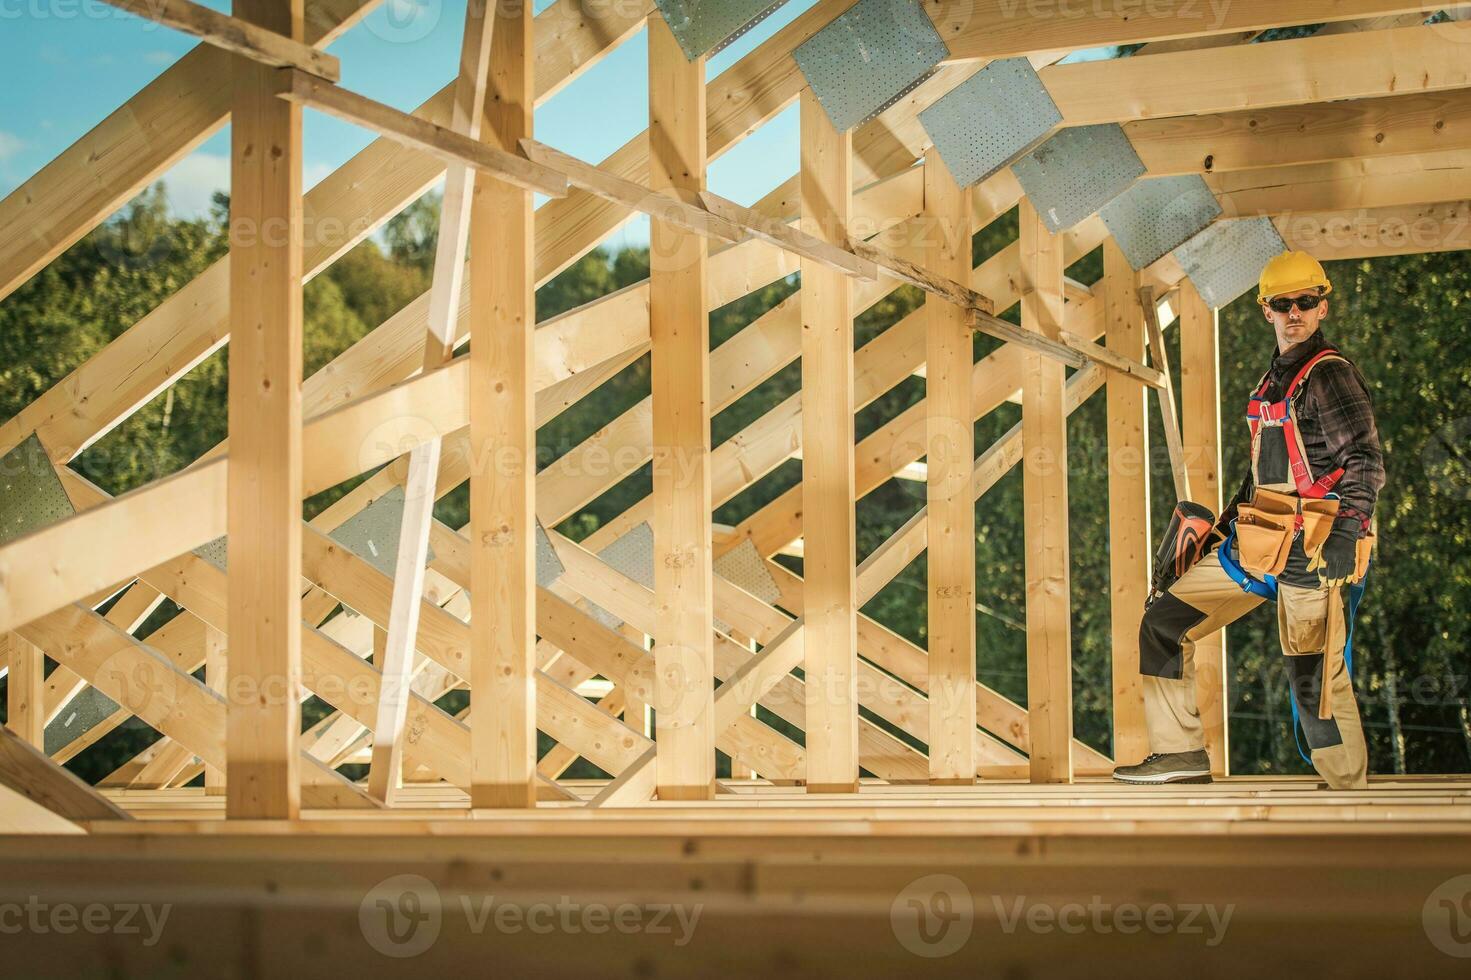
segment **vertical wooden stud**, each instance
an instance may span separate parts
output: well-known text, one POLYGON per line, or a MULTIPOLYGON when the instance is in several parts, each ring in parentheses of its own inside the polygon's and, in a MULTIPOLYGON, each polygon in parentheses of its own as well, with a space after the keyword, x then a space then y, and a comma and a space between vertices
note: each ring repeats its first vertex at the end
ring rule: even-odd
MULTIPOLYGON (((1113 757, 1121 763, 1140 761, 1148 752, 1139 661, 1138 631, 1144 605, 1148 595, 1151 559, 1149 451, 1146 388, 1133 379, 1108 371, 1106 381, 1109 476, 1109 539, 1113 717, 1113 757)), ((1104 241, 1104 279, 1102 284, 1108 348, 1143 363, 1146 338, 1142 311, 1139 305, 1138 277, 1111 236, 1104 241)))
MULTIPOLYGON (((712 512, 710 474, 710 430, 707 244, 703 237, 654 219, 650 229, 650 307, 655 578, 657 612, 655 705, 657 795, 662 799, 708 799, 714 792, 712 512)), ((649 169, 651 190, 689 198, 706 188, 706 98, 704 58, 688 61, 661 15, 649 17, 649 169)))
MULTIPOLYGON (((1030 772, 1032 782, 1071 782, 1072 710, 1065 384, 1062 364, 1036 352, 1027 353, 1023 375, 1023 467, 1030 772)), ((1061 237, 1051 234, 1029 201, 1020 202, 1020 296, 1023 327, 1056 340, 1063 320, 1063 249, 1061 237)))
MULTIPOLYGON (((975 623, 975 509, 971 483, 974 454, 972 394, 973 342, 965 309, 931 293, 924 302, 927 321, 926 390, 929 695, 929 772, 931 784, 970 784, 976 774, 975 623)), ((970 194, 958 186, 935 148, 928 150, 925 162, 925 248, 928 267, 936 274, 966 284, 971 276, 970 194)))
MULTIPOLYGON (((231 123, 230 297, 228 543, 229 580, 230 674, 227 690, 227 815, 244 819, 296 819, 299 815, 299 782, 301 581, 302 179, 301 108, 277 97, 289 84, 288 73, 236 57, 231 123)), ((236 17, 303 41, 303 0, 234 0, 236 17)))
MULTIPOLYGON (((851 792, 857 789, 858 761, 855 476, 853 364, 854 357, 853 306, 849 279, 837 270, 803 258, 801 264, 803 553, 806 629, 805 635, 807 788, 809 792, 851 792)), ((836 130, 810 89, 803 89, 800 112, 800 169, 801 220, 804 231, 844 247, 852 214, 852 137, 836 130)))
MULTIPOLYGON (((471 527, 471 682, 472 808, 534 807, 536 801, 534 479, 535 434, 532 347, 535 323, 533 192, 480 173, 476 176, 471 213, 470 331, 471 527)), ((533 136, 534 96, 532 13, 531 4, 497 4, 493 31, 490 85, 486 104, 483 142, 512 153, 519 152, 519 140, 533 136)))

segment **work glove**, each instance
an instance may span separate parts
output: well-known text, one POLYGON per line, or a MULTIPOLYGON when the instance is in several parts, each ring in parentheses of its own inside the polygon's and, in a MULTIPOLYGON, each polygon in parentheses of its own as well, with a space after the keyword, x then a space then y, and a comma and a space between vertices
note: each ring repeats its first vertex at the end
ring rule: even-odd
POLYGON ((1328 588, 1345 585, 1352 581, 1356 568, 1356 531, 1350 527, 1335 526, 1318 553, 1309 563, 1308 571, 1317 570, 1321 588, 1328 588))

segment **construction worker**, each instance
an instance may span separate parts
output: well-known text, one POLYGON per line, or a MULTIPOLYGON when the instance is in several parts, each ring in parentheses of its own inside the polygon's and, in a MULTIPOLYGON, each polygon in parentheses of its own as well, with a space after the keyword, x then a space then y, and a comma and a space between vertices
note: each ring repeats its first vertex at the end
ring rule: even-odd
POLYGON ((1320 263, 1303 251, 1288 251, 1270 260, 1260 276, 1258 303, 1276 335, 1276 356, 1248 403, 1252 463, 1237 494, 1214 525, 1203 555, 1162 591, 1152 593, 1142 618, 1139 640, 1149 755, 1139 764, 1116 768, 1114 778, 1129 783, 1210 782, 1210 765, 1197 703, 1193 657, 1195 643, 1274 597, 1290 686, 1314 767, 1332 789, 1366 786, 1366 745, 1345 652, 1347 626, 1343 600, 1344 588, 1360 580, 1367 568, 1374 504, 1386 477, 1368 388, 1358 370, 1330 344, 1320 326, 1328 317, 1331 286, 1320 263))

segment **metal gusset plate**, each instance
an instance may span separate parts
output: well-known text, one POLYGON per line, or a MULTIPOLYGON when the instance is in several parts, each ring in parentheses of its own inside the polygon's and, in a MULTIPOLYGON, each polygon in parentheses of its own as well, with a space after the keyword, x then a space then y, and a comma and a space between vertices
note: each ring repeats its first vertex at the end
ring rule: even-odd
POLYGON ((659 11, 688 59, 692 61, 700 56, 715 54, 746 33, 785 4, 788 0, 681 0, 656 0, 659 11))
POLYGON ((39 438, 34 433, 0 457, 0 545, 74 515, 75 511, 39 438))
POLYGON ((535 558, 537 586, 549 589, 561 576, 566 569, 539 519, 536 524, 535 558))
POLYGON ((1136 182, 1147 169, 1118 124, 1102 124, 1061 129, 1012 165, 1012 171, 1052 234, 1068 229, 1093 214, 1136 182))
POLYGON ((919 114, 920 121, 958 184, 964 187, 983 181, 1037 146, 1063 118, 1059 110, 1027 58, 1013 58, 994 61, 919 114))
POLYGON ((1133 269, 1142 270, 1205 228, 1223 210, 1199 174, 1142 179, 1103 207, 1099 214, 1133 269))
POLYGON ((95 688, 90 686, 84 688, 64 706, 58 715, 44 729, 44 750, 49 755, 53 755, 116 712, 120 706, 115 701, 95 688))
POLYGON ((1263 216, 1214 222, 1175 249, 1173 254, 1207 305, 1213 308, 1222 308, 1258 284, 1261 271, 1269 260, 1287 249, 1286 245, 1270 218, 1263 216))
MULTIPOLYGON (((654 541, 651 526, 644 521, 597 553, 600 558, 613 569, 652 590, 654 586, 654 541)), ((752 542, 745 540, 737 547, 714 560, 713 572, 768 603, 775 603, 780 596, 780 590, 752 542)), ((612 629, 622 625, 622 621, 607 611, 590 604, 593 616, 612 629)), ((722 632, 730 632, 730 624, 714 617, 714 627, 722 632)))
POLYGON ((793 57, 837 131, 846 131, 866 120, 923 81, 948 54, 948 49, 926 13, 915 0, 861 0, 797 48, 793 57))

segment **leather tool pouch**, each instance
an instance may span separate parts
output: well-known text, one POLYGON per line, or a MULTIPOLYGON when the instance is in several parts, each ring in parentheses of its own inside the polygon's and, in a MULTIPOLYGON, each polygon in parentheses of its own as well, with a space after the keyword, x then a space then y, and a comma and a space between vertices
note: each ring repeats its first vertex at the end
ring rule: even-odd
POLYGON ((1315 557, 1329 536, 1339 508, 1339 500, 1335 498, 1325 498, 1319 499, 1305 498, 1300 501, 1303 521, 1303 548, 1309 558, 1315 557))
POLYGON ((1256 577, 1278 575, 1285 568, 1295 533, 1297 510, 1297 497, 1257 487, 1252 503, 1239 506, 1235 528, 1241 567, 1256 577))
POLYGON ((1377 536, 1376 532, 1372 530, 1367 534, 1356 541, 1356 560, 1354 582, 1362 581, 1367 571, 1377 536))

